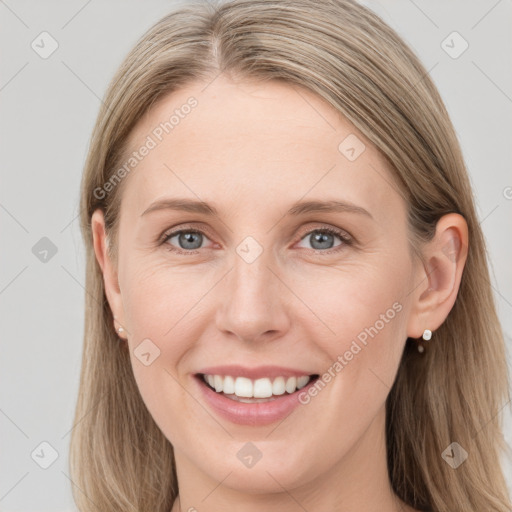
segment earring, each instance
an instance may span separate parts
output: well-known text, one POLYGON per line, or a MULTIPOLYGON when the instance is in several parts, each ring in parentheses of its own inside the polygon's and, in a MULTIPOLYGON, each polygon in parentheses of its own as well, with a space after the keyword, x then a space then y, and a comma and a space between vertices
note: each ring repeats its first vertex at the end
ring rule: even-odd
POLYGON ((121 335, 121 333, 125 332, 124 328, 121 326, 117 327, 119 328, 115 328, 115 330, 118 335, 120 339, 124 339, 121 335))
MULTIPOLYGON (((426 329, 425 329, 423 334, 422 337, 423 340, 428 341, 430 340, 432 336, 432 332, 430 330, 426 329)), ((424 348, 420 341, 417 348, 419 352, 422 353, 424 352, 424 348)))

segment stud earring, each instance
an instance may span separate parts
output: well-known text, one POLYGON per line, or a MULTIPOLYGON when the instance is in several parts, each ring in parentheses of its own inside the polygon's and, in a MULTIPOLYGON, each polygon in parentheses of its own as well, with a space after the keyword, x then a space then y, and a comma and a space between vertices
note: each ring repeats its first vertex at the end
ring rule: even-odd
MULTIPOLYGON (((120 325, 117 329, 115 326, 115 323, 114 325, 115 331, 120 334, 124 332, 124 328, 121 326, 120 325)), ((119 320, 118 322, 117 317, 113 316, 115 322, 119 323, 119 320)), ((120 339, 124 339, 123 337, 119 336, 120 339)))
MULTIPOLYGON (((422 337, 423 340, 428 341, 430 340, 432 336, 432 332, 430 330, 426 329, 425 329, 423 334, 422 337)), ((420 341, 417 348, 419 352, 422 353, 424 352, 424 348, 420 341)))
POLYGON ((118 335, 120 339, 124 339, 125 338, 121 336, 121 333, 125 332, 124 328, 121 326, 117 327, 119 328, 115 328, 116 334, 118 334, 118 335))

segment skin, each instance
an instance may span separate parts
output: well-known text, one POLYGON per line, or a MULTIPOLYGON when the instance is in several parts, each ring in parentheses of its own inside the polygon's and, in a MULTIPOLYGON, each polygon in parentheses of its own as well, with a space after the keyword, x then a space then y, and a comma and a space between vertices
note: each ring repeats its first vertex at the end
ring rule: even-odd
POLYGON ((117 262, 109 258, 102 212, 98 210, 91 216, 95 252, 104 277, 107 299, 130 350, 133 371, 142 397, 150 413, 175 450, 180 498, 171 511, 285 511, 322 510, 371 512, 414 511, 393 494, 387 474, 385 436, 385 402, 393 382, 407 338, 420 338, 427 327, 435 334, 454 304, 467 252, 467 226, 461 215, 448 214, 438 222, 435 239, 422 247, 423 263, 413 257, 409 248, 406 205, 383 158, 369 141, 324 101, 308 91, 277 82, 262 83, 234 82, 222 74, 210 84, 194 83, 165 97, 139 121, 129 138, 133 149, 139 148, 149 133, 193 95, 199 105, 139 163, 123 184, 117 262), (252 366, 275 364, 322 374, 349 349, 353 340, 398 301, 402 308, 307 405, 302 405, 281 422, 261 427, 236 425, 216 415, 204 401, 192 376, 204 366, 228 363, 252 366), (299 199, 342 200, 365 208, 372 216, 353 212, 313 213, 295 217, 284 214, 299 199), (163 209, 140 216, 153 202, 164 197, 181 197, 208 202, 220 210, 217 217, 163 209), (348 134, 355 134, 367 147, 355 161, 349 161, 337 148, 348 134), (263 253, 250 264, 238 255, 235 248, 249 235, 261 245, 263 253), (161 353, 148 367, 142 364, 132 351, 148 337, 161 353), (183 229, 203 231, 192 250, 177 235, 158 246, 162 233, 183 229), (334 235, 321 245, 315 242, 315 230, 327 227, 343 229, 356 241, 348 245, 334 235), (250 440, 263 456, 251 469, 240 462, 236 453, 250 440), (196 252, 188 255, 170 251, 171 247, 196 252))

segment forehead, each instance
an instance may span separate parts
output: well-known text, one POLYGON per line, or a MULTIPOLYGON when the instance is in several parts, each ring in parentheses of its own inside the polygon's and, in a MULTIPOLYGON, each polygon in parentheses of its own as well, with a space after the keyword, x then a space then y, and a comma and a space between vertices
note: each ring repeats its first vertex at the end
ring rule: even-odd
POLYGON ((139 122, 130 136, 130 150, 139 152, 137 164, 127 178, 122 202, 140 215, 151 201, 162 197, 173 196, 212 201, 239 212, 290 204, 305 196, 336 198, 357 203, 378 215, 386 210, 399 208, 401 199, 385 160, 373 145, 347 120, 321 98, 302 88, 276 81, 261 83, 247 82, 235 83, 221 75, 210 84, 193 83, 162 98, 139 122))

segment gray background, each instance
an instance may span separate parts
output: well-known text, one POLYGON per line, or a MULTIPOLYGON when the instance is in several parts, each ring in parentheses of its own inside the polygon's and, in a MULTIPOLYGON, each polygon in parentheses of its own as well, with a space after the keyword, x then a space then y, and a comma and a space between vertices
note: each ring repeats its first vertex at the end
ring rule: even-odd
MULTIPOLYGON (((1 156, 0 221, 2 243, 0 273, 1 342, 0 375, 0 511, 74 511, 67 465, 68 448, 79 377, 83 323, 84 255, 77 216, 79 182, 93 124, 108 82, 126 53, 146 29, 178 3, 171 1, 30 1, 0 0, 0 35, 2 54, 0 62, 0 132, 1 156), (30 45, 45 30, 58 42, 58 49, 44 60, 30 45), (32 250, 45 237, 52 241, 57 253, 48 252, 45 263, 32 250), (41 443, 48 442, 59 454, 54 463, 44 470, 40 465, 51 462, 51 449, 41 443)), ((494 292, 507 341, 509 367, 511 359, 512 311, 512 217, 511 130, 512 91, 511 28, 511 0, 459 1, 396 0, 363 2, 383 17, 415 50, 439 88, 459 136, 476 195, 479 215, 488 242, 494 292), (455 60, 445 52, 441 43, 455 30, 469 43, 469 48, 455 60)), ((510 450, 503 462, 509 485, 512 489, 512 458, 510 450)), ((504 413, 506 439, 512 445, 510 405, 504 413)), ((461 48, 460 41, 448 41, 454 52, 461 48)), ((45 48, 51 48, 47 38, 45 48)))

